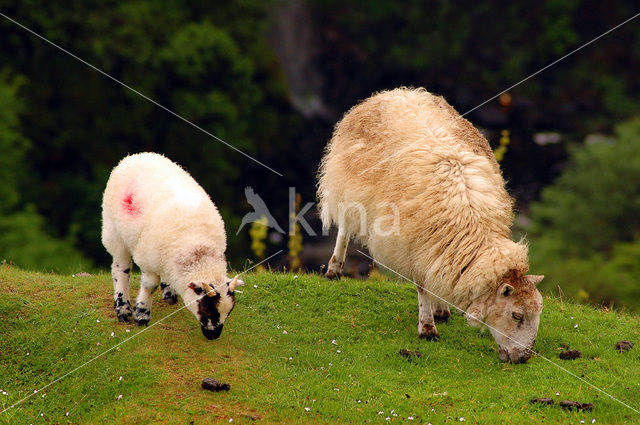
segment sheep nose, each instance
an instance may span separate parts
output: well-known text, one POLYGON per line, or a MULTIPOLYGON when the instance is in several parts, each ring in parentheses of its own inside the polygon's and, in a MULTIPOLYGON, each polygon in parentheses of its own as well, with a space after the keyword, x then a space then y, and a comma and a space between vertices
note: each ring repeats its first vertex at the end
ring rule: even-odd
POLYGON ((215 329, 211 330, 204 327, 201 327, 202 332, 205 337, 210 340, 219 338, 223 329, 223 325, 220 325, 213 328, 215 329))

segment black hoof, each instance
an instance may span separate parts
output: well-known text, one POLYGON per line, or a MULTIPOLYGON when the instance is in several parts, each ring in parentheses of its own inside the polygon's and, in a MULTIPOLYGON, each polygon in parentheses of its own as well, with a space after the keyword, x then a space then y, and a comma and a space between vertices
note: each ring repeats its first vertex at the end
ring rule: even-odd
POLYGON ((135 324, 138 326, 147 326, 149 322, 149 319, 140 319, 136 318, 135 320, 135 324))
POLYGON ((325 277, 329 279, 330 280, 339 280, 341 276, 341 273, 336 272, 332 270, 328 270, 325 274, 325 277))
POLYGON ((138 305, 136 305, 134 312, 134 320, 136 325, 140 326, 144 326, 148 325, 149 322, 151 317, 150 312, 150 310, 145 307, 142 307, 138 305))
POLYGON ((163 298, 167 303, 167 304, 172 305, 176 303, 178 299, 178 297, 176 293, 172 290, 170 286, 163 282, 161 282, 161 286, 163 298))
POLYGON ((419 337, 421 339, 427 340, 428 341, 435 342, 439 340, 439 335, 437 334, 420 334, 419 337))
POLYGON ((438 312, 433 314, 434 320, 437 323, 447 323, 449 320, 450 316, 450 312, 445 310, 446 311, 438 312))
POLYGON ((129 312, 123 313, 117 313, 117 317, 120 323, 121 322, 130 323, 132 315, 130 311, 129 312))

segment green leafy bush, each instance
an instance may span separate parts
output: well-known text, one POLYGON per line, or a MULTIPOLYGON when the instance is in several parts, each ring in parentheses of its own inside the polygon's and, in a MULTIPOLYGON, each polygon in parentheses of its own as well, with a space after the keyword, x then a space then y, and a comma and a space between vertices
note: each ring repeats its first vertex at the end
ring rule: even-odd
POLYGON ((601 303, 621 304, 634 309, 640 308, 640 285, 636 282, 640 275, 640 119, 634 119, 618 126, 615 137, 571 149, 570 162, 555 183, 543 190, 541 201, 532 205, 532 224, 528 230, 530 235, 532 270, 548 275, 543 286, 549 288, 559 287, 567 294, 601 303))
POLYGON ((0 72, 0 260, 7 260, 25 268, 42 270, 71 271, 90 264, 73 247, 71 241, 57 239, 46 231, 46 221, 36 210, 33 205, 23 205, 22 193, 20 185, 27 173, 26 156, 31 146, 28 140, 21 133, 19 116, 23 107, 18 95, 20 88, 24 82, 23 78, 12 74, 6 69, 0 72))

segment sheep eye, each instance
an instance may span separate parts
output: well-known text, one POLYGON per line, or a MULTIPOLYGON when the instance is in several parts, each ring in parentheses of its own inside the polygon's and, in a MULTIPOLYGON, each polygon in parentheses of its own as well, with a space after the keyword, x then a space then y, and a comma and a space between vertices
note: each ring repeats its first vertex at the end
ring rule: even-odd
POLYGON ((512 315, 513 319, 517 321, 522 321, 523 317, 523 315, 518 313, 513 312, 512 315))

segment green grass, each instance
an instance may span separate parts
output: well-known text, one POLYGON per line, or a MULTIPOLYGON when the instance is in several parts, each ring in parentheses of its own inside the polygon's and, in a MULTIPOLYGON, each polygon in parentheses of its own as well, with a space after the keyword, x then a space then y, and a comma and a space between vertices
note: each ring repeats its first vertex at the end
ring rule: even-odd
MULTIPOLYGON (((498 357, 497 348, 490 335, 466 326, 461 314, 454 314, 448 324, 439 325, 440 341, 434 343, 418 340, 416 331, 417 307, 415 291, 409 283, 345 280, 333 283, 313 275, 261 273, 245 275, 246 285, 219 341, 206 341, 192 315, 185 309, 124 343, 142 329, 117 322, 112 307, 111 279, 106 273, 83 278, 27 272, 8 266, 0 266, 0 388, 9 394, 0 396, 0 411, 115 345, 122 345, 0 415, 0 424, 72 423, 77 424, 178 424, 233 423, 383 423, 397 423, 459 423, 462 416, 466 423, 592 423, 640 423, 639 415, 537 356, 524 365, 503 364, 498 357), (229 393, 210 393, 199 388, 202 378, 212 376, 231 385, 229 393), (566 412, 556 404, 563 398, 596 404, 592 412, 566 412), (408 360, 397 354, 400 348, 421 350, 422 358, 408 360), (557 403, 551 407, 529 404, 531 397, 552 397, 557 403)), ((633 407, 640 408, 640 346, 622 354, 615 351, 615 342, 624 338, 638 343, 638 317, 546 299, 536 349, 544 356, 633 407), (557 357, 563 343, 582 351, 582 358, 564 362, 557 357)), ((167 306, 156 292, 151 325, 180 307, 167 306)), ((140 281, 134 274, 133 287, 140 281)))

